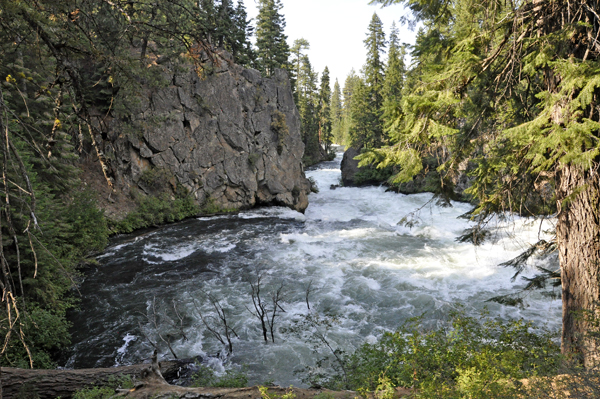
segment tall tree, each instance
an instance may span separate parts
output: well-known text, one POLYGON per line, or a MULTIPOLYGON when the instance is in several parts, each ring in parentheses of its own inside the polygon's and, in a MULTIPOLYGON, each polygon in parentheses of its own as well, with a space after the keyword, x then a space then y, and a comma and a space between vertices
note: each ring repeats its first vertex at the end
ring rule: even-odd
POLYGON ((329 69, 326 66, 321 76, 321 80, 318 101, 318 110, 319 140, 324 147, 325 153, 328 154, 332 143, 331 103, 331 93, 329 69))
POLYGON ((304 51, 310 49, 310 44, 305 38, 295 39, 291 51, 292 60, 291 61, 292 66, 291 71, 291 82, 295 101, 298 102, 298 95, 296 85, 298 79, 300 75, 301 71, 302 60, 304 56, 304 51))
POLYGON ((367 108, 362 110, 351 105, 351 121, 349 128, 350 145, 356 148, 379 148, 384 141, 381 117, 383 104, 383 89, 385 64, 383 60, 386 44, 383 24, 375 12, 368 27, 367 37, 364 42, 367 52, 367 59, 362 71, 364 76, 364 86, 357 86, 360 90, 355 90, 354 97, 358 94, 361 98, 353 99, 352 103, 360 103, 367 108))
POLYGON ((289 47, 286 41, 287 37, 284 33, 286 24, 284 16, 280 12, 283 6, 280 0, 259 0, 259 12, 257 18, 256 29, 257 62, 260 71, 267 76, 271 76, 276 68, 289 68, 288 61, 290 52, 289 47))
POLYGON ((336 79, 331 99, 330 117, 332 124, 332 136, 335 143, 340 144, 344 144, 343 125, 343 105, 341 95, 341 91, 339 83, 337 79, 336 79))
POLYGON ((305 146, 304 162, 307 166, 323 160, 319 139, 318 98, 317 84, 318 78, 317 74, 313 69, 308 56, 304 55, 301 61, 301 67, 299 73, 297 86, 298 98, 298 108, 301 120, 301 133, 305 146))
POLYGON ((364 42, 367 53, 367 59, 363 70, 366 83, 371 90, 372 102, 373 106, 380 110, 383 102, 382 94, 385 71, 385 64, 383 60, 387 43, 385 39, 385 35, 382 21, 375 12, 368 27, 367 37, 364 42))
POLYGON ((345 80, 344 84, 343 93, 343 134, 344 144, 350 145, 350 138, 349 131, 351 123, 351 107, 354 90, 356 83, 361 79, 355 72, 352 68, 345 80))
POLYGON ((382 90, 383 101, 382 108, 383 108, 382 117, 384 127, 388 127, 393 124, 395 120, 399 117, 401 110, 402 91, 404 84, 404 77, 406 70, 404 62, 405 52, 404 46, 400 46, 398 34, 398 30, 394 21, 391 30, 389 44, 388 60, 386 67, 382 90))
POLYGON ((596 38, 600 36, 599 0, 590 0, 541 2, 537 0, 528 0, 518 3, 480 2, 472 0, 428 1, 381 0, 383 4, 404 3, 411 9, 415 19, 425 26, 418 39, 419 79, 404 102, 407 106, 397 124, 394 146, 365 156, 363 161, 370 160, 382 164, 393 162, 400 166, 400 180, 407 180, 413 175, 425 148, 444 148, 442 170, 447 177, 456 172, 459 164, 466 159, 476 160, 475 181, 470 191, 480 200, 476 213, 483 215, 509 210, 526 213, 541 180, 554 184, 558 214, 556 235, 561 271, 563 311, 562 347, 564 352, 578 354, 586 366, 596 366, 600 360, 598 341, 589 337, 595 325, 589 318, 600 318, 600 165, 600 46, 596 38))

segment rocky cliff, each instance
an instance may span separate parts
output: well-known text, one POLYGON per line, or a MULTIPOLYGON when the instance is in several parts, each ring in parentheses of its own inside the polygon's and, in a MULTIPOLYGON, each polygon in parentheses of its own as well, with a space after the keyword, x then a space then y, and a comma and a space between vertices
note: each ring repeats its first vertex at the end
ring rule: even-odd
MULTIPOLYGON (((194 197, 199 206, 214 209, 245 209, 259 205, 282 205, 301 211, 307 207, 310 184, 305 177, 301 160, 304 149, 300 136, 300 120, 286 72, 279 69, 272 78, 263 78, 258 71, 237 66, 226 52, 205 60, 201 74, 191 65, 183 72, 165 72, 169 84, 162 88, 148 89, 131 108, 128 118, 117 118, 110 121, 101 141, 108 173, 113 182, 112 193, 105 195, 109 200, 101 203, 109 216, 118 218, 125 208, 132 209, 131 200, 135 192, 153 196, 168 189, 173 194, 182 188, 194 197)), ((100 170, 96 167, 96 179, 100 170)))

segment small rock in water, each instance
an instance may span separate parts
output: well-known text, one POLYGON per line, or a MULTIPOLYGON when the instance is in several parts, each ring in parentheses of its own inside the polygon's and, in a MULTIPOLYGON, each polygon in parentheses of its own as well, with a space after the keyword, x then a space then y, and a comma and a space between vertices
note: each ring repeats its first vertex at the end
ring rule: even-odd
POLYGON ((340 185, 334 184, 333 183, 330 187, 330 190, 335 190, 335 189, 340 187, 340 185))

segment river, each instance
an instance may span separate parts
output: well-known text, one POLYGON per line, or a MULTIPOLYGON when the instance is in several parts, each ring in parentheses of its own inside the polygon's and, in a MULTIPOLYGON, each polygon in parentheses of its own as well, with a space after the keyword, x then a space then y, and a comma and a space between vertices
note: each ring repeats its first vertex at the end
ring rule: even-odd
MULTIPOLYGON (((244 365, 252 383, 271 381, 283 385, 302 386, 300 368, 315 365, 313 342, 306 342, 306 335, 283 332, 309 312, 306 300, 307 287, 311 286, 309 297, 310 312, 336 321, 329 330, 321 329, 332 347, 350 351, 365 341, 374 342, 384 331, 392 331, 408 318, 423 314, 426 322, 434 325, 460 304, 472 315, 487 307, 492 317, 523 318, 557 331, 560 326, 561 302, 536 293, 529 295, 523 308, 506 306, 486 301, 491 297, 512 292, 525 285, 521 278, 511 281, 514 270, 497 265, 518 255, 552 227, 552 220, 538 221, 515 217, 496 221, 494 238, 479 246, 457 242, 455 238, 474 223, 459 217, 470 210, 470 204, 456 203, 446 209, 429 202, 431 194, 402 195, 388 192, 383 187, 329 188, 340 181, 340 154, 333 162, 325 162, 306 173, 318 183, 319 193, 310 195, 310 205, 304 214, 278 207, 257 209, 234 215, 197 218, 135 235, 117 237, 89 270, 79 289, 82 295, 80 310, 71 313, 73 349, 64 366, 79 368, 132 364, 148 359, 153 351, 150 341, 159 343, 160 355, 165 358, 171 356, 159 333, 180 358, 201 356, 219 371, 232 365, 244 365), (275 322, 275 343, 264 343, 259 320, 252 314, 251 283, 256 283, 257 275, 262 276, 261 292, 269 310, 272 292, 281 285, 283 298, 275 322), (223 331, 215 319, 216 314, 208 296, 218 300, 238 336, 233 338, 233 354, 226 356, 224 347, 201 321, 200 314, 218 331, 223 331), (397 224, 403 217, 424 205, 411 228, 397 224)), ((531 276, 535 272, 532 264, 524 274, 531 276)), ((318 347, 316 351, 327 352, 326 348, 318 347)))

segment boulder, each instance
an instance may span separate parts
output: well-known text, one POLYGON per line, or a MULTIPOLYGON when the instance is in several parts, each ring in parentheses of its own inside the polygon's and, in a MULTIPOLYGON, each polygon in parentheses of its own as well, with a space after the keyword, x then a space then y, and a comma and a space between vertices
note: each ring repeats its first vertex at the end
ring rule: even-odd
POLYGON ((356 185, 354 178, 359 169, 358 165, 359 161, 354 159, 354 158, 360 154, 360 149, 349 147, 344 153, 341 164, 341 173, 343 185, 348 187, 356 185))

